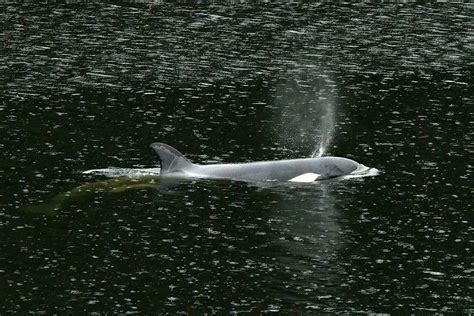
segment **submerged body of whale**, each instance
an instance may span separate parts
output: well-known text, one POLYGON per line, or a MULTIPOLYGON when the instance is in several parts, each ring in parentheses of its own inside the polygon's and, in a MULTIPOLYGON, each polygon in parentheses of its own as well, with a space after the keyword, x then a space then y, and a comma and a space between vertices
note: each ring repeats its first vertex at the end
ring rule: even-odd
POLYGON ((338 157, 330 157, 310 158, 242 163, 211 164, 205 165, 194 164, 178 151, 171 146, 161 143, 154 143, 149 146, 159 155, 161 166, 161 170, 160 175, 167 177, 185 177, 229 179, 243 181, 276 181, 283 182, 287 181, 296 182, 310 182, 339 177, 346 177, 372 175, 378 170, 374 168, 369 168, 350 159, 338 157))

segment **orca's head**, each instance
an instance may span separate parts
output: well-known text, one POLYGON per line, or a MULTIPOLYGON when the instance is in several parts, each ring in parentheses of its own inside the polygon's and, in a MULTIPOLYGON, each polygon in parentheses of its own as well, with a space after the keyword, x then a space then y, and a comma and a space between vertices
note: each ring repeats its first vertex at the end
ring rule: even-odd
POLYGON ((318 180, 327 179, 347 175, 357 170, 360 164, 353 160, 345 158, 337 157, 323 157, 321 162, 320 171, 321 175, 318 178, 318 180))

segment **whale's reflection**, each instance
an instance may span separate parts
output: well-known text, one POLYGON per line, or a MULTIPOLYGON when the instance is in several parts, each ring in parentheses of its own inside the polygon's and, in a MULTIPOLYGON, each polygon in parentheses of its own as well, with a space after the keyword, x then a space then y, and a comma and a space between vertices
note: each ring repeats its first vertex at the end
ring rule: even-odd
POLYGON ((280 247, 277 258, 281 269, 286 270, 289 277, 286 282, 280 283, 276 282, 275 286, 286 293, 286 299, 297 301, 301 300, 302 294, 307 298, 306 302, 298 302, 309 308, 314 307, 322 299, 327 300, 336 299, 338 286, 342 283, 340 279, 341 275, 337 260, 339 251, 345 245, 344 235, 340 224, 341 210, 339 203, 345 203, 344 199, 340 200, 337 193, 345 187, 340 181, 329 181, 310 186, 306 185, 289 188, 291 193, 280 191, 281 199, 272 207, 268 222, 271 227, 272 231, 279 232, 274 242, 280 247))

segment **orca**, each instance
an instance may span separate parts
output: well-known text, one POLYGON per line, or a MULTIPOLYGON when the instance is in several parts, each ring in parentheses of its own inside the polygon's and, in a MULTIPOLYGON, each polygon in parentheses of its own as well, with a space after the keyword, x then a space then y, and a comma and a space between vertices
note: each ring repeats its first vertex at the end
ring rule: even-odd
POLYGON ((197 164, 193 163, 177 150, 169 145, 162 143, 154 143, 149 146, 156 152, 159 157, 161 167, 160 176, 165 177, 181 177, 204 178, 226 179, 251 182, 273 181, 282 182, 311 182, 342 177, 357 177, 371 175, 375 175, 378 170, 374 168, 367 167, 351 159, 338 157, 330 157, 308 158, 240 163, 209 164, 205 165, 197 164))

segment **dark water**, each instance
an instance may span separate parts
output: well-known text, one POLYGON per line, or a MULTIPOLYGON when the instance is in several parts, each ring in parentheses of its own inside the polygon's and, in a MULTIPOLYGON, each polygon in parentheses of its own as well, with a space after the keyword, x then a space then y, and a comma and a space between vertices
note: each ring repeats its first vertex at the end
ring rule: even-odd
POLYGON ((122 5, 72 4, 68 5, 0 5, 0 179, 0 312, 191 312, 390 312, 473 312, 473 229, 474 117, 472 93, 473 47, 472 5, 285 5, 122 5), (333 126, 334 132, 328 154, 348 157, 384 172, 376 177, 305 185, 264 187, 231 181, 195 181, 115 191, 97 190, 66 201, 58 211, 36 209, 29 213, 26 206, 54 200, 56 195, 104 178, 82 175, 80 171, 108 166, 134 168, 156 166, 157 160, 147 145, 155 141, 168 142, 199 163, 266 160, 307 157, 315 150, 322 135, 333 126))

